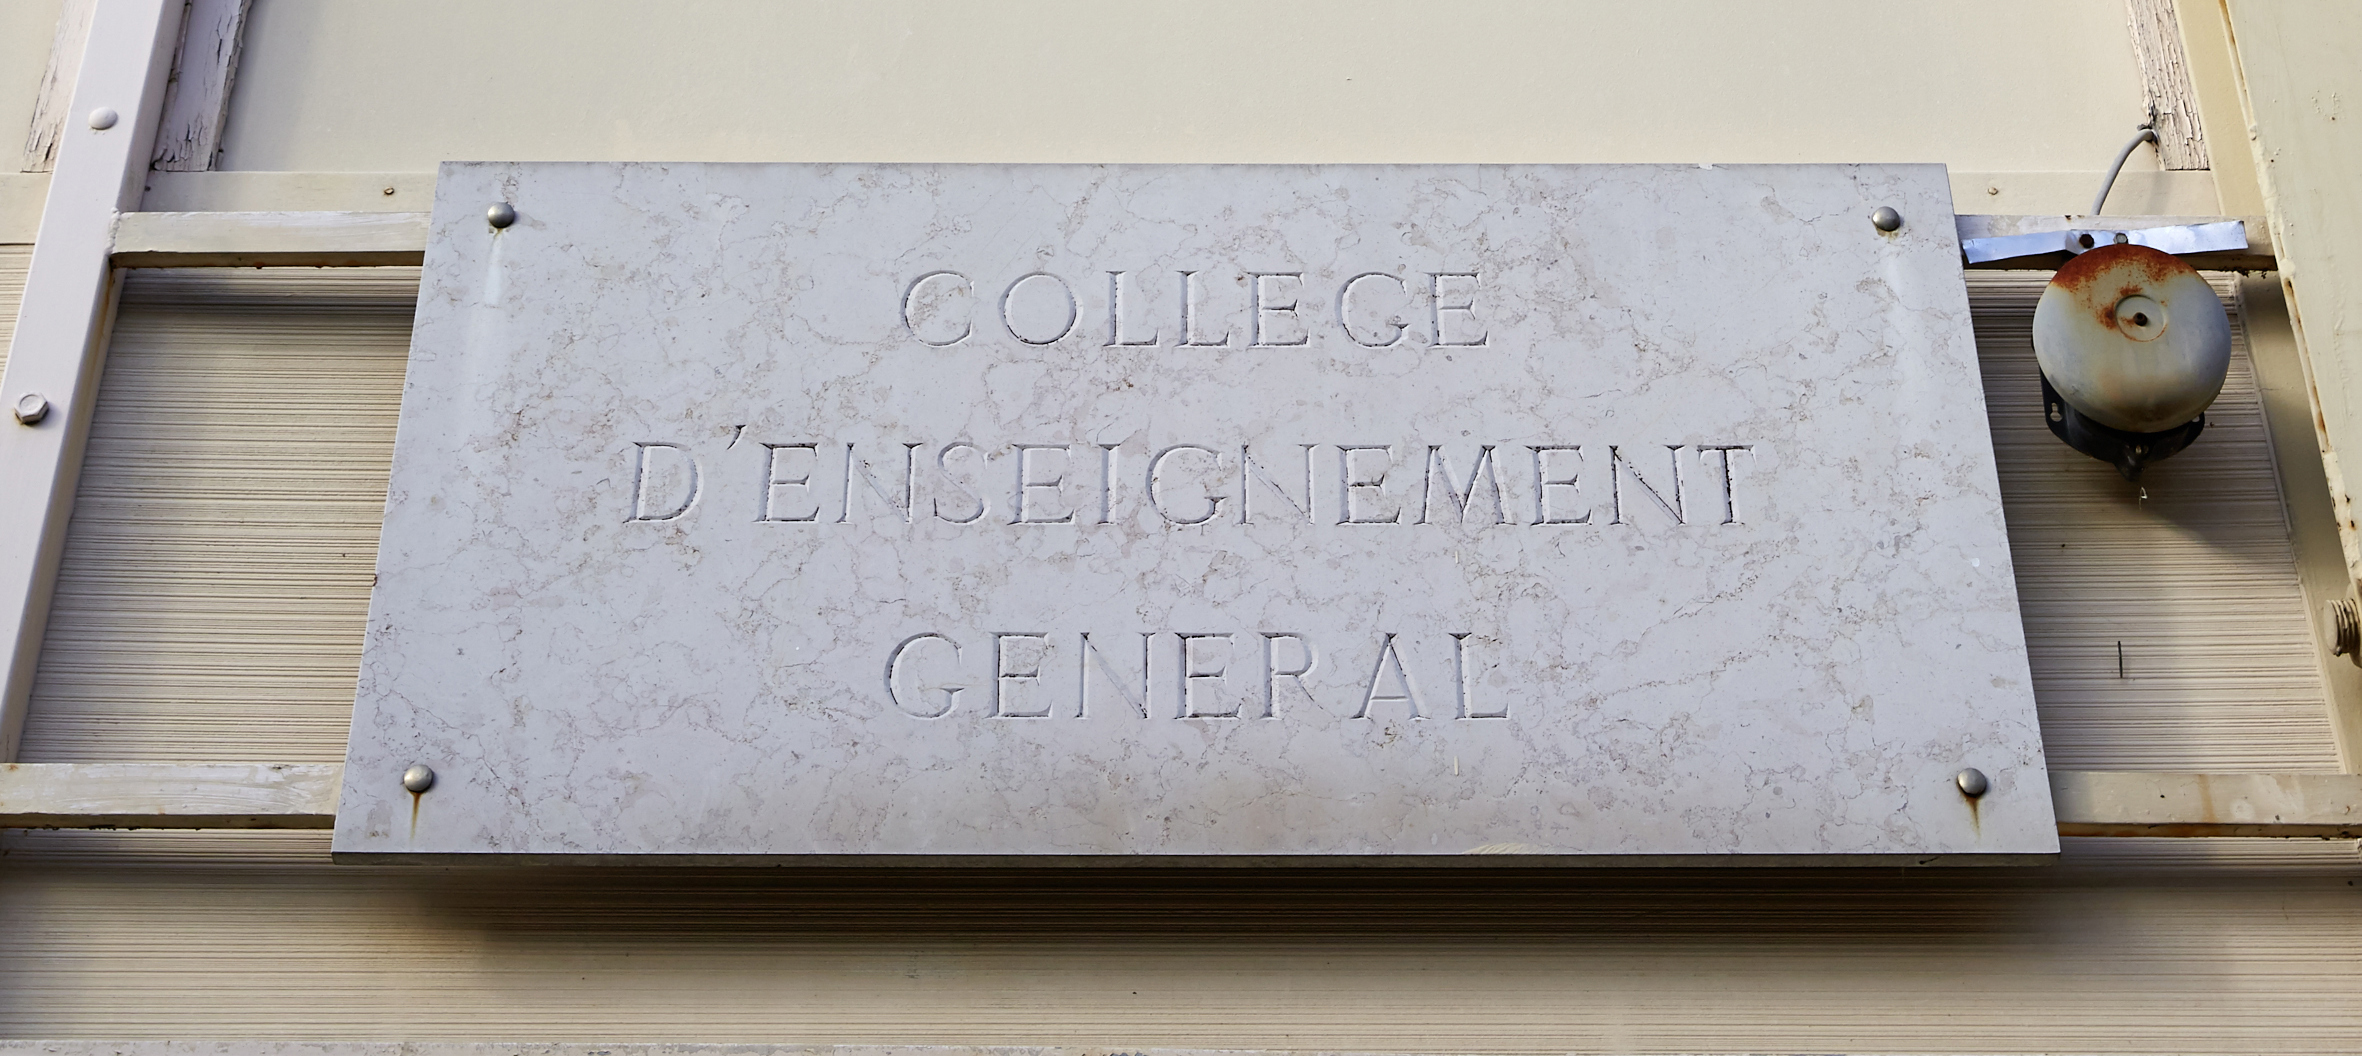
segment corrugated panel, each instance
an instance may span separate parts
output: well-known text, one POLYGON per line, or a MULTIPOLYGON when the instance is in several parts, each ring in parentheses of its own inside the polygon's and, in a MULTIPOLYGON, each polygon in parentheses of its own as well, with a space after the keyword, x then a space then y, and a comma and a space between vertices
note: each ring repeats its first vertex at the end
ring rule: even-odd
POLYGON ((1106 1052, 1141 1046, 1403 1051, 2351 1052, 2362 1027, 2362 899, 2351 847, 2263 841, 2213 845, 2233 853, 2264 843, 2267 869, 2096 868, 1664 873, 1058 872, 363 868, 321 864, 321 834, 66 834, 17 836, 0 871, 0 1033, 23 1037, 338 1037, 1062 1044, 1106 1052))
POLYGON ((339 270, 133 272, 125 287, 25 731, 22 761, 340 761, 343 755, 415 292, 416 269, 339 270))
MULTIPOLYGON (((25 737, 26 761, 171 760, 333 761, 341 758, 407 337, 414 269, 336 270, 138 272, 127 287, 25 737)), ((2261 410, 2236 311, 2237 356, 2204 438, 2135 485, 2058 443, 2043 425, 2029 333, 2040 278, 1976 275, 1970 287, 2046 744, 2053 766, 2090 769, 2336 770, 2334 743, 2261 410)))
POLYGON ((9 244, 0 246, 0 370, 4 370, 22 296, 31 249, 29 245, 9 244))
POLYGON ((2199 442, 2128 484, 2108 465, 2078 454, 2057 441, 2046 428, 2030 333, 2032 310, 2048 276, 1976 275, 1969 286, 2047 757, 2053 767, 2096 769, 2337 771, 2338 763, 2320 671, 2233 283, 2220 286, 2232 315, 2235 352, 2229 377, 2199 442))

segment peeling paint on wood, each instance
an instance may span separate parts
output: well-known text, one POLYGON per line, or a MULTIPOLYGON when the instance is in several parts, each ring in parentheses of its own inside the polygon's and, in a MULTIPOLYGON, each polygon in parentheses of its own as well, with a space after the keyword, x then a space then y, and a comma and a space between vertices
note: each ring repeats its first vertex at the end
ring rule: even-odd
POLYGON ((2132 42, 2157 139, 2156 146, 2165 170, 2209 170, 2210 161, 2175 10, 2172 0, 2127 0, 2132 42))
POLYGON ((21 172, 48 172, 54 169, 58 147, 86 44, 97 8, 96 0, 64 0, 48 63, 39 89, 25 147, 21 172))
POLYGON ((214 167, 228 113, 228 103, 241 48, 242 30, 250 0, 189 0, 154 151, 153 168, 164 171, 207 171, 214 167))

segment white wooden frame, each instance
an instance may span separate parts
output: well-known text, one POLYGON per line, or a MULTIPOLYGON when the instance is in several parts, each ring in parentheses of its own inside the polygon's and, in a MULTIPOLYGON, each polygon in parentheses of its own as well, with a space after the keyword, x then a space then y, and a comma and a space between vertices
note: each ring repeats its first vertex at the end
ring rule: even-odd
POLYGON ((100 376, 116 283, 110 257, 116 216, 138 209, 143 192, 185 0, 110 0, 95 7, 55 155, 56 161, 29 267, 10 353, 0 380, 0 400, 12 408, 29 396, 45 400, 49 410, 35 425, 0 418, 0 583, 0 762, 14 759, 27 708, 100 376))

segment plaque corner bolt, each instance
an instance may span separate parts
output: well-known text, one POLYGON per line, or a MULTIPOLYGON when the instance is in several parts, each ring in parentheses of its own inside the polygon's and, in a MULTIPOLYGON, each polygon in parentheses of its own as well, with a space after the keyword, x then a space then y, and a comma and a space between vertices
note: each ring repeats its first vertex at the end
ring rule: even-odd
POLYGON ((1892 233, 1903 227, 1903 219, 1899 211, 1891 206, 1882 205, 1876 208, 1870 215, 1871 224, 1880 232, 1892 233))
POLYGON ((15 419, 23 426, 36 426, 46 419, 51 409, 49 401, 39 393, 25 393, 15 401, 12 410, 15 419))
POLYGON ((414 764, 404 771, 401 778, 402 787, 410 793, 419 794, 431 789, 436 781, 436 774, 431 768, 423 764, 414 764))
POLYGON ((516 221, 518 214, 513 205, 507 202, 496 202, 486 209, 486 218, 490 226, 495 230, 508 228, 516 221))
POLYGON ((1990 789, 1988 777, 1980 770, 1972 767, 1960 770, 1955 776, 1955 783, 1961 793, 1972 799, 1981 797, 1990 789))

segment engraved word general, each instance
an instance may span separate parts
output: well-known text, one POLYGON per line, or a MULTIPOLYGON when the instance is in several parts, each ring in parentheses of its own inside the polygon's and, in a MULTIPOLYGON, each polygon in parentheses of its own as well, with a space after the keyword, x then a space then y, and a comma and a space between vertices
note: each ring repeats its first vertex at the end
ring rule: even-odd
POLYGON ((1288 706, 1304 704, 1356 721, 1508 719, 1508 703, 1480 703, 1476 698, 1478 637, 1469 631, 1420 636, 1387 632, 1342 650, 1352 671, 1348 695, 1314 680, 1324 654, 1307 634, 1281 631, 1096 633, 1034 630, 961 635, 932 631, 908 635, 890 649, 883 668, 884 697, 900 712, 918 719, 945 719, 964 705, 979 708, 984 717, 1011 719, 1085 718, 1108 713, 1140 719, 1277 719, 1288 706))

